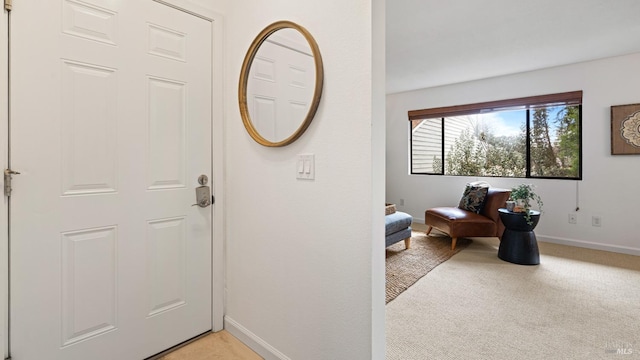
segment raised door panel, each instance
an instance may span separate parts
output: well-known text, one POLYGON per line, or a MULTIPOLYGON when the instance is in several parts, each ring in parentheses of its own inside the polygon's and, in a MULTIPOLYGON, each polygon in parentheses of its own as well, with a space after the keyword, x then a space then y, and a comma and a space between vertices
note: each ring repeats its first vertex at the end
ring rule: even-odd
POLYGON ((148 266, 147 273, 149 288, 149 309, 148 316, 154 316, 185 304, 186 300, 185 294, 186 290, 186 255, 185 251, 186 243, 186 220, 183 216, 178 218, 164 219, 148 221, 147 239, 148 247, 147 262, 148 266))
POLYGON ((148 81, 149 136, 149 153, 148 153, 150 189, 184 188, 186 184, 185 175, 186 137, 186 107, 185 103, 186 89, 186 83, 165 79, 150 77, 148 81))
POLYGON ((148 24, 149 32, 149 54, 151 54, 183 62, 187 62, 186 53, 186 45, 187 39, 186 34, 169 28, 154 24, 148 24))
POLYGON ((62 154, 62 195, 74 195, 113 192, 117 189, 117 74, 114 69, 65 60, 62 63, 62 114, 61 118, 62 154))
POLYGON ((68 346, 78 342, 116 329, 118 316, 117 311, 117 228, 113 227, 100 228, 61 233, 62 249, 62 293, 62 347, 68 346))
POLYGON ((85 2, 70 0, 63 1, 62 18, 62 25, 63 33, 75 36, 116 46, 117 12, 85 2))

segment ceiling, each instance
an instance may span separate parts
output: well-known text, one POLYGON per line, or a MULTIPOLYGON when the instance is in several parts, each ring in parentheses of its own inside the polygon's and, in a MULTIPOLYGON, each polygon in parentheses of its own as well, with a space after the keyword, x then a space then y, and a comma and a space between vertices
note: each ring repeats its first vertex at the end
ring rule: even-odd
POLYGON ((508 0, 386 0, 386 70, 387 94, 468 81, 632 53, 640 52, 640 0, 530 0, 526 1, 508 0))

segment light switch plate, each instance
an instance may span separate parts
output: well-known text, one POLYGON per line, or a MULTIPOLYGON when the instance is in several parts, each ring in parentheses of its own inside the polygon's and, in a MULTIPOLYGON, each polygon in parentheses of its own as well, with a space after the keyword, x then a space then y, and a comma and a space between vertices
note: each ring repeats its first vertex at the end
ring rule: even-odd
POLYGON ((296 165, 296 175, 297 179, 310 180, 315 179, 315 154, 298 154, 296 165))

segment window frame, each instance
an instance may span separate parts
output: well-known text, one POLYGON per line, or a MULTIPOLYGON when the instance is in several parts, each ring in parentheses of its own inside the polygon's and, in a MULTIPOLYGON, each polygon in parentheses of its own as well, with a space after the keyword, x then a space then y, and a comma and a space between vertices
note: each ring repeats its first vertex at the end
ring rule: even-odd
POLYGON ((414 175, 471 176, 517 178, 567 180, 582 180, 583 175, 583 164, 582 115, 582 90, 568 92, 533 96, 461 105, 424 109, 408 111, 409 129, 409 174, 414 175), (445 174, 445 117, 474 115, 515 109, 526 110, 526 134, 525 144, 526 148, 525 177, 517 177, 486 175, 453 175, 445 174), (541 107, 551 107, 555 106, 578 106, 578 177, 531 176, 531 133, 530 129, 531 123, 531 110, 541 107), (413 146, 413 131, 412 120, 441 119, 441 128, 442 148, 441 152, 442 168, 440 173, 434 173, 414 172, 413 165, 414 161, 413 146))

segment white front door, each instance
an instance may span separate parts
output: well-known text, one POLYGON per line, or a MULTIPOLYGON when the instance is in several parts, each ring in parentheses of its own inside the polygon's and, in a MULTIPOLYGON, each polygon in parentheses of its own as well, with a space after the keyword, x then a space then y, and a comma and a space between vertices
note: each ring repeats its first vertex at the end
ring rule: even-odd
POLYGON ((142 359, 211 329, 211 280, 212 208, 194 206, 199 175, 212 176, 211 102, 212 24, 208 21, 150 0, 15 0, 11 16, 10 77, 10 155, 12 168, 22 174, 14 176, 10 208, 10 351, 14 360, 133 360, 142 359))

